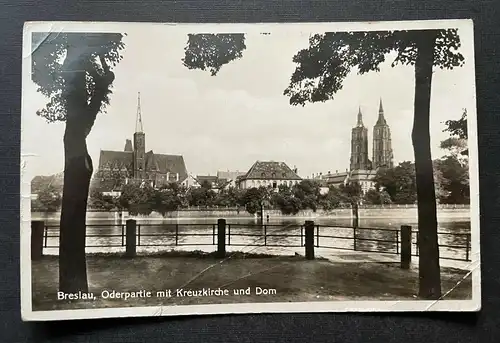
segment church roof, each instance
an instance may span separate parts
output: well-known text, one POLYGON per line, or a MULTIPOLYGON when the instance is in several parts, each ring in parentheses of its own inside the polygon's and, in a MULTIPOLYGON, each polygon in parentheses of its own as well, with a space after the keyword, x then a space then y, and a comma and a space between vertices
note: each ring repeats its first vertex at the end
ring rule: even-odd
POLYGON ((379 113, 377 121, 375 125, 376 126, 387 126, 387 124, 386 120, 384 116, 384 111, 382 103, 382 99, 380 99, 379 109, 379 113))
POLYGON ((133 153, 129 151, 119 151, 101 150, 99 158, 99 169, 121 170, 124 168, 127 170, 132 171, 133 167, 133 153))
POLYGON ((245 175, 240 178, 243 179, 265 179, 288 180, 301 180, 297 173, 290 168, 287 164, 283 162, 267 161, 256 161, 254 164, 245 175))
MULTIPOLYGON (((146 171, 153 171, 165 174, 168 172, 174 174, 179 173, 179 180, 182 181, 186 179, 188 175, 183 156, 179 155, 156 154, 152 151, 146 152, 146 171)), ((126 151, 117 151, 101 150, 99 161, 99 169, 123 170, 123 167, 132 174, 133 168, 133 153, 126 151)))

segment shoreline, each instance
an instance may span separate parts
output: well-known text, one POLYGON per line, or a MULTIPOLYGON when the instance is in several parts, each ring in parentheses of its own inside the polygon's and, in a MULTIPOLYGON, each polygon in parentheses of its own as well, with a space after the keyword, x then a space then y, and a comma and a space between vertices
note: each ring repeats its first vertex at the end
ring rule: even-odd
MULTIPOLYGON (((208 210, 198 209, 184 209, 171 212, 164 216, 158 213, 154 212, 148 215, 131 215, 126 211, 121 212, 113 211, 103 211, 87 210, 87 220, 125 220, 130 219, 154 221, 173 220, 178 220, 182 221, 191 220, 215 220, 219 218, 224 218, 227 220, 235 219, 252 220, 259 221, 260 218, 245 211, 239 211, 232 209, 212 209, 208 210), (121 217, 118 213, 122 213, 121 217)), ((269 210, 264 212, 264 218, 269 215, 271 222, 277 220, 335 219, 342 220, 349 220, 354 219, 350 208, 345 209, 343 208, 330 211, 318 210, 315 212, 311 210, 303 210, 295 215, 284 215, 278 210, 269 210)), ((385 207, 375 208, 372 207, 368 208, 359 208, 359 220, 382 219, 412 219, 417 220, 418 216, 416 207, 385 207)), ((469 207, 460 207, 454 208, 442 207, 437 209, 438 220, 455 219, 470 220, 471 216, 469 207)), ((61 211, 45 213, 41 212, 31 212, 31 220, 59 220, 61 211)))

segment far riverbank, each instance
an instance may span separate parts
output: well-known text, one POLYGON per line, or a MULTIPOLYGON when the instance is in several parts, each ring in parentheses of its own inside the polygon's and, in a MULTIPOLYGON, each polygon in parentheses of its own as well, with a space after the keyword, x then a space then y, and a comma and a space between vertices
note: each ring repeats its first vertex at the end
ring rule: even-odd
MULTIPOLYGON (((123 220, 135 218, 154 219, 174 219, 229 218, 256 218, 256 215, 250 214, 243 209, 231 208, 220 208, 214 209, 194 208, 176 210, 163 216, 158 213, 154 212, 147 216, 132 216, 126 211, 121 212, 113 211, 105 211, 88 209, 87 214, 87 219, 110 219, 114 218, 123 220)), ((366 219, 370 218, 375 219, 391 218, 406 219, 412 219, 417 218, 417 209, 416 205, 382 205, 380 206, 363 206, 359 208, 359 216, 366 219)), ((303 210, 295 215, 284 215, 278 210, 266 210, 264 215, 274 219, 304 219, 325 218, 348 219, 352 218, 352 212, 350 208, 340 208, 328 211, 320 209, 316 211, 308 210, 303 210)), ((470 219, 470 205, 439 205, 437 211, 438 219, 470 219)), ((41 220, 50 221, 59 220, 60 216, 60 211, 48 213, 36 212, 31 212, 32 220, 41 220)))

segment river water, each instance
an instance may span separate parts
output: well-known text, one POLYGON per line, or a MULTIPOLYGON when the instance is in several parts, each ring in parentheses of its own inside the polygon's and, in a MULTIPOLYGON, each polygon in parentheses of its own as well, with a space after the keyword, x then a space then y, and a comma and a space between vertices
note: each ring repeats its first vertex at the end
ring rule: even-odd
MULTIPOLYGON (((263 223, 254 218, 246 218, 231 217, 227 219, 226 242, 229 250, 238 250, 249 251, 258 248, 260 253, 282 247, 303 253, 304 233, 303 228, 305 220, 312 219, 316 225, 314 243, 317 247, 326 248, 387 253, 398 253, 400 249, 400 225, 412 225, 412 254, 418 254, 418 249, 416 244, 418 227, 416 218, 399 214, 398 216, 382 215, 360 218, 359 227, 354 232, 350 218, 338 216, 308 218, 286 217, 271 217, 263 223)), ((175 250, 195 250, 214 251, 216 247, 217 218, 179 218, 171 219, 165 218, 137 217, 137 238, 138 252, 151 252, 175 250)), ((125 220, 114 213, 100 213, 87 219, 87 252, 120 252, 125 250, 125 220)), ((466 252, 466 246, 470 244, 470 220, 467 213, 438 216, 439 230, 440 257, 464 260, 471 255, 466 252)), ((57 216, 41 215, 47 225, 44 254, 58 254, 59 224, 57 216)), ((42 219, 35 215, 32 219, 42 219)))

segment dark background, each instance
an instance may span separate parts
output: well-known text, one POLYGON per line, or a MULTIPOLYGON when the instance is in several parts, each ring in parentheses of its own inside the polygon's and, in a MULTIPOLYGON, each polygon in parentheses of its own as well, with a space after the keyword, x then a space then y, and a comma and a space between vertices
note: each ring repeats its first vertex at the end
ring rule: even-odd
POLYGON ((500 118, 497 107, 500 91, 499 73, 500 59, 495 56, 500 46, 500 1, 460 0, 405 0, 334 0, 313 1, 285 0, 190 0, 169 1, 65 0, 0 0, 0 277, 0 342, 277 342, 448 342, 500 342, 500 253, 500 237, 498 224, 500 220, 499 176, 500 158, 500 118), (19 292, 19 228, 21 71, 21 51, 23 21, 132 21, 155 22, 274 22, 414 20, 429 19, 473 18, 475 25, 475 38, 480 169, 482 282, 483 310, 478 314, 441 313, 405 314, 295 314, 218 316, 136 319, 92 320, 45 324, 21 322, 19 292))

